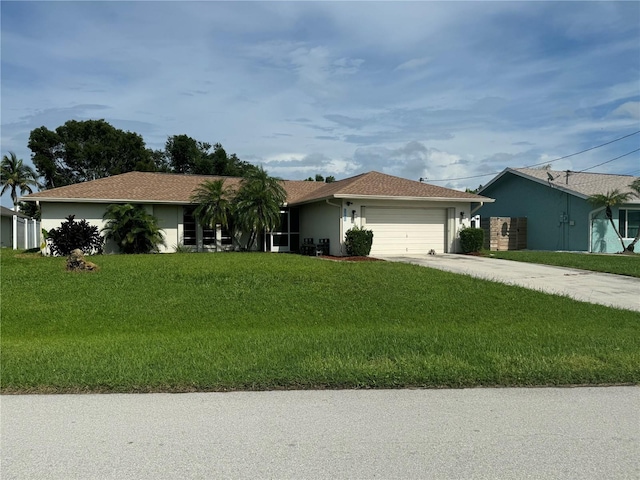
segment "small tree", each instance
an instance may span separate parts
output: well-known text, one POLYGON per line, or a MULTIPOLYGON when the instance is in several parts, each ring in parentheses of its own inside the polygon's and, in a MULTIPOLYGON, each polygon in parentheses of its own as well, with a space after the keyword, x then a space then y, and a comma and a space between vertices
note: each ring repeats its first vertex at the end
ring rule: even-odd
POLYGON ((121 252, 127 254, 136 254, 157 252, 160 245, 165 245, 164 238, 156 217, 146 212, 142 205, 120 204, 110 204, 103 217, 107 225, 101 230, 106 233, 105 238, 114 241, 118 246, 121 252))
POLYGON ((59 228, 52 229, 44 236, 48 244, 53 255, 68 256, 74 249, 79 249, 86 254, 102 254, 104 240, 100 235, 97 226, 92 226, 85 220, 75 221, 75 215, 69 215, 59 228))
POLYGON ((4 155, 0 165, 0 184, 2 187, 0 194, 4 194, 9 189, 11 197, 14 207, 14 211, 17 211, 18 203, 18 190, 20 194, 29 193, 33 193, 32 187, 39 187, 36 174, 32 168, 24 164, 22 159, 18 159, 14 152, 9 152, 10 156, 4 155))
MULTIPOLYGON (((628 186, 634 191, 635 196, 639 197, 640 199, 640 179, 637 179, 628 186)), ((640 239, 640 227, 634 239, 628 247, 627 245, 627 251, 632 252, 634 252, 635 248, 635 246, 640 239)))
POLYGON ((199 185, 191 197, 191 202, 198 204, 194 211, 194 215, 200 223, 213 229, 219 224, 223 227, 228 227, 232 212, 232 205, 231 200, 234 192, 230 189, 224 187, 224 180, 217 180, 213 181, 206 181, 199 185))
POLYGON ((371 250, 374 235, 373 231, 358 227, 353 227, 345 233, 345 244, 347 255, 352 256, 368 256, 371 250))
POLYGON ((262 167, 257 167, 255 171, 250 173, 243 179, 240 187, 234 199, 234 215, 236 224, 239 229, 250 233, 246 248, 250 250, 258 237, 259 233, 276 229, 280 224, 280 209, 286 199, 286 192, 280 179, 274 177, 270 177, 262 167))
POLYGON ((622 204, 630 198, 631 193, 627 192, 623 193, 616 189, 609 191, 605 194, 598 194, 590 196, 587 200, 590 204, 596 208, 604 207, 606 217, 610 222, 612 227, 621 242, 623 252, 626 248, 623 239, 613 220, 612 207, 622 204))

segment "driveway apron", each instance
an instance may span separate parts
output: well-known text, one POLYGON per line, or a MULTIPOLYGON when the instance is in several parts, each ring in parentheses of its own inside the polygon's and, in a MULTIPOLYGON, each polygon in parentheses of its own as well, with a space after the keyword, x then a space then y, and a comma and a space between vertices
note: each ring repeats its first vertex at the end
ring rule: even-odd
POLYGON ((640 278, 631 277, 560 267, 521 262, 492 258, 450 254, 440 254, 438 255, 410 255, 376 256, 381 259, 418 265, 503 283, 515 285, 552 294, 567 296, 580 301, 604 305, 622 309, 640 311, 640 278))

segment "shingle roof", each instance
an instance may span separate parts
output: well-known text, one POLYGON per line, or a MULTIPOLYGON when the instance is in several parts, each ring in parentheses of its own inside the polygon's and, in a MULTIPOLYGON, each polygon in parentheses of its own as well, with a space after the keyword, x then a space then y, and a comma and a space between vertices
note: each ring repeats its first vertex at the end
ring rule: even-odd
MULTIPOLYGON (((621 192, 633 192, 629 186, 632 182, 640 177, 636 177, 628 175, 620 175, 584 172, 575 172, 559 171, 540 169, 519 168, 515 169, 507 168, 496 177, 480 191, 486 190, 490 185, 507 173, 513 174, 548 185, 551 187, 566 191, 572 194, 585 199, 594 194, 603 194, 616 189, 621 192), (551 176, 555 180, 549 180, 551 176)), ((640 199, 636 196, 628 203, 640 203, 640 199)))
POLYGON ((428 199, 456 199, 474 201, 492 201, 490 199, 469 193, 419 182, 373 171, 338 181, 322 185, 322 187, 299 199, 295 202, 291 201, 288 203, 304 203, 326 198, 373 197, 390 198, 394 197, 428 199))
MULTIPOLYGON (((223 179, 228 187, 237 187, 242 178, 143 172, 131 172, 86 182, 52 189, 28 195, 28 200, 104 202, 171 203, 189 203, 192 193, 205 180, 223 179)), ((370 172, 331 183, 325 183, 306 181, 283 181, 286 192, 288 205, 310 202, 328 198, 353 197, 375 197, 390 198, 395 197, 429 199, 456 199, 474 201, 492 201, 485 197, 392 176, 376 172, 370 172)))

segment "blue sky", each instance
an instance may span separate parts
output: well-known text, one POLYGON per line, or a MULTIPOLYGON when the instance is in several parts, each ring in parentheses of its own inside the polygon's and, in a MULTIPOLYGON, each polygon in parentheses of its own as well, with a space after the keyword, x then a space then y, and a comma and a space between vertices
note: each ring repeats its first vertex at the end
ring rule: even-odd
MULTIPOLYGON (((545 162, 640 130, 640 2, 30 2, 1 1, 1 150, 3 155, 11 151, 30 162, 29 131, 41 126, 54 129, 68 120, 104 119, 116 127, 140 133, 150 148, 162 148, 169 135, 186 134, 202 141, 218 142, 244 160, 263 165, 272 175, 297 180, 318 173, 339 178, 374 170, 413 179, 423 178, 451 188, 478 187, 503 169, 545 162)), ((582 170, 640 147, 640 134, 614 144, 552 164, 554 169, 582 170)), ((640 174, 640 153, 635 153, 593 170, 605 173, 640 174)), ((5 194, 2 205, 11 205, 5 194)))

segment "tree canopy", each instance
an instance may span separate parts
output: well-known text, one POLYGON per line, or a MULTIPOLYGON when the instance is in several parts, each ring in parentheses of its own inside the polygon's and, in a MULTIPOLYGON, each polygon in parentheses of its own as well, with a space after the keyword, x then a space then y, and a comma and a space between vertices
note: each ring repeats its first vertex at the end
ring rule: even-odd
POLYGON ((0 184, 2 187, 0 194, 4 194, 9 189, 15 211, 18 204, 18 191, 21 194, 34 192, 32 187, 39 187, 36 174, 30 166, 24 164, 22 159, 18 159, 14 152, 9 152, 9 156, 4 155, 0 166, 0 184))
POLYGON ((44 187, 51 188, 87 181, 136 170, 143 171, 152 171, 156 170, 150 150, 147 149, 141 136, 135 133, 118 129, 103 120, 90 120, 82 121, 70 120, 52 131, 43 126, 35 129, 30 134, 28 145, 32 152, 32 159, 37 171, 44 179, 44 187))
POLYGON ((81 121, 71 120, 53 130, 42 126, 31 131, 28 146, 32 152, 32 160, 39 175, 44 178, 44 188, 53 188, 87 181, 131 171, 158 171, 176 173, 231 176, 243 177, 256 170, 256 166, 241 160, 234 154, 228 155, 220 143, 213 144, 197 140, 185 134, 169 136, 166 142, 164 150, 153 150, 147 148, 143 139, 139 134, 118 129, 102 119, 81 121))

